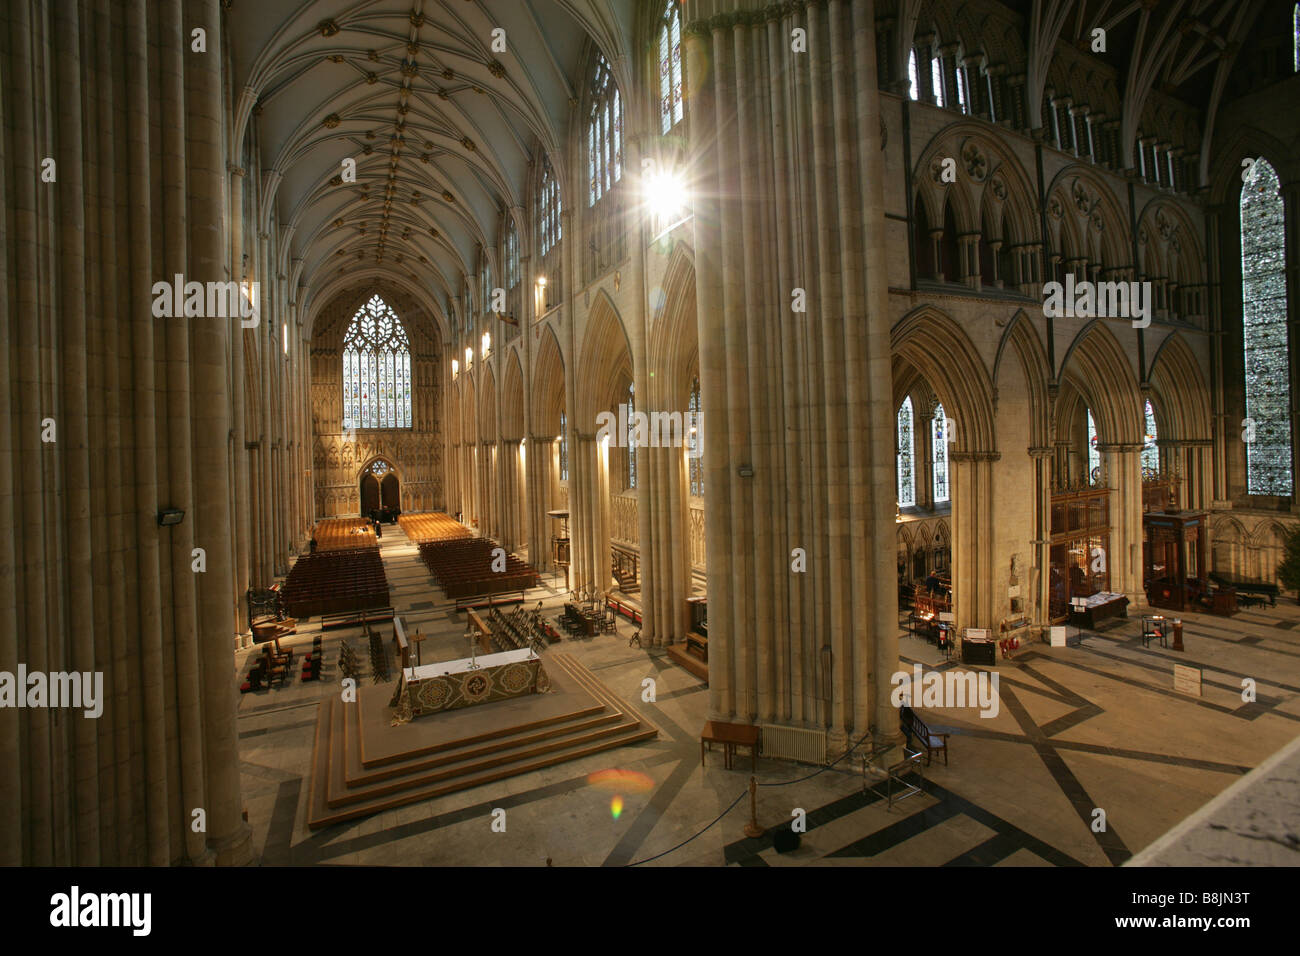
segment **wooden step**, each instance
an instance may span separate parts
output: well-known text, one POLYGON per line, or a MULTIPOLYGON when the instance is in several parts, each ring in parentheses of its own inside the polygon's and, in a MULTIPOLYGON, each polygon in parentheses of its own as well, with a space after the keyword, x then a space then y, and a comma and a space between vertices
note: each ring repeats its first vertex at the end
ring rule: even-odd
POLYGON ((708 679, 708 665, 693 655, 686 652, 684 644, 671 644, 666 647, 668 657, 674 662, 707 683, 708 679))
POLYGON ((359 762, 360 718, 331 697, 322 702, 318 723, 308 826, 314 829, 522 774, 655 737, 659 730, 632 707, 619 700, 583 666, 565 655, 549 654, 547 664, 560 667, 598 702, 597 715, 559 722, 540 730, 530 725, 517 734, 497 734, 493 740, 448 748, 422 759, 418 756, 408 764, 389 762, 376 776, 366 775, 363 786, 350 785, 349 769, 365 773, 359 762))

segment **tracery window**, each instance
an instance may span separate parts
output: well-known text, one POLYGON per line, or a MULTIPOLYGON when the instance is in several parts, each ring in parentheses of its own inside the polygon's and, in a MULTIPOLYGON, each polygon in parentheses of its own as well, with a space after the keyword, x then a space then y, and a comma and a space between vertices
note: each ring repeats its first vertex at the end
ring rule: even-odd
POLYGON ((540 252, 543 256, 562 239, 560 192, 558 182, 548 158, 544 158, 542 175, 538 198, 538 219, 540 224, 541 240, 540 252))
POLYGON ((1092 412, 1088 408, 1087 413, 1087 433, 1088 479, 1089 483, 1096 484, 1100 482, 1101 472, 1101 456, 1098 446, 1099 440, 1092 412))
POLYGON ((950 500, 948 473, 946 413, 941 403, 936 408, 931 424, 933 469, 932 486, 934 504, 950 500))
POLYGON ((1145 425, 1143 447, 1141 454, 1141 465, 1144 475, 1155 476, 1159 471, 1160 463, 1159 450, 1157 444, 1157 430, 1152 403, 1148 398, 1144 406, 1145 425))
POLYGON ((1285 262, 1284 209, 1278 174, 1262 157, 1252 164, 1243 183, 1240 205, 1245 383, 1245 402, 1248 436, 1253 430, 1253 440, 1247 441, 1247 493, 1289 496, 1292 492, 1292 474, 1289 364, 1285 262))
POLYGON ((897 432, 897 494, 899 507, 910 507, 916 504, 914 468, 913 433, 913 405, 909 395, 902 403, 896 416, 897 432))
POLYGON ((598 55, 590 87, 590 106, 587 119, 588 172, 589 180, 589 206, 593 205, 621 179, 623 155, 622 126, 623 119, 620 95, 608 64, 603 55, 598 55))
POLYGON ((406 332, 394 311, 376 293, 355 315, 345 335, 343 347, 343 428, 412 428, 411 367, 409 344, 406 332))
POLYGON ((703 474, 702 449, 699 444, 702 440, 702 436, 699 432, 701 405, 701 398, 699 377, 693 378, 688 406, 688 452, 690 496, 703 497, 703 474))
POLYGON ((667 0, 660 18, 657 46, 658 51, 661 125, 661 132, 666 135, 683 118, 684 85, 681 49, 681 13, 679 0, 667 0))

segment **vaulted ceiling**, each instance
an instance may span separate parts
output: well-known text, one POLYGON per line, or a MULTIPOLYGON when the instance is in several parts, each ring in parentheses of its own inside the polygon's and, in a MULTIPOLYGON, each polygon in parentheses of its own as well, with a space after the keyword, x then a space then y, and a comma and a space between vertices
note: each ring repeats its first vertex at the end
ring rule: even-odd
POLYGON ((370 275, 391 277, 422 289, 442 318, 455 307, 462 274, 473 275, 480 245, 492 254, 501 213, 523 205, 531 157, 540 142, 562 175, 564 158, 558 150, 566 137, 583 50, 588 38, 614 63, 624 57, 632 27, 632 0, 231 0, 228 19, 236 96, 232 164, 243 165, 247 131, 254 126, 260 143, 264 193, 257 228, 265 233, 273 210, 282 227, 276 267, 302 288, 299 300, 310 308, 319 293, 370 275), (356 182, 344 181, 347 159, 356 161, 356 182))

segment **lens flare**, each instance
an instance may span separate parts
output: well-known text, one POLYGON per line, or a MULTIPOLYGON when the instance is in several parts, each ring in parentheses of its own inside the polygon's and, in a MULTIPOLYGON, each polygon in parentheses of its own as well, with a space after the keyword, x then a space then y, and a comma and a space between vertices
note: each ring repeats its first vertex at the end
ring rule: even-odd
POLYGON ((590 774, 587 779, 587 785, 610 792, 624 794, 632 794, 645 793, 653 790, 655 785, 653 779, 640 772, 611 768, 590 774))
POLYGON ((622 797, 619 795, 615 795, 612 800, 610 808, 613 819, 618 820, 622 812, 624 806, 622 797))

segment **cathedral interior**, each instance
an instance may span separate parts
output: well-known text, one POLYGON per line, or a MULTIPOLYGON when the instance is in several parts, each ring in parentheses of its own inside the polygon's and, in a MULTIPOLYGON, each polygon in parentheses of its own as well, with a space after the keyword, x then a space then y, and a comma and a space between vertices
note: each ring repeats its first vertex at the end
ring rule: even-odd
POLYGON ((1300 769, 1300 490, 1296 483, 1300 300, 1300 3, 1263 0, 11 0, 0 6, 0 354, 0 863, 11 866, 317 865, 1063 866, 1297 864, 1297 805, 1275 783, 1300 769))

